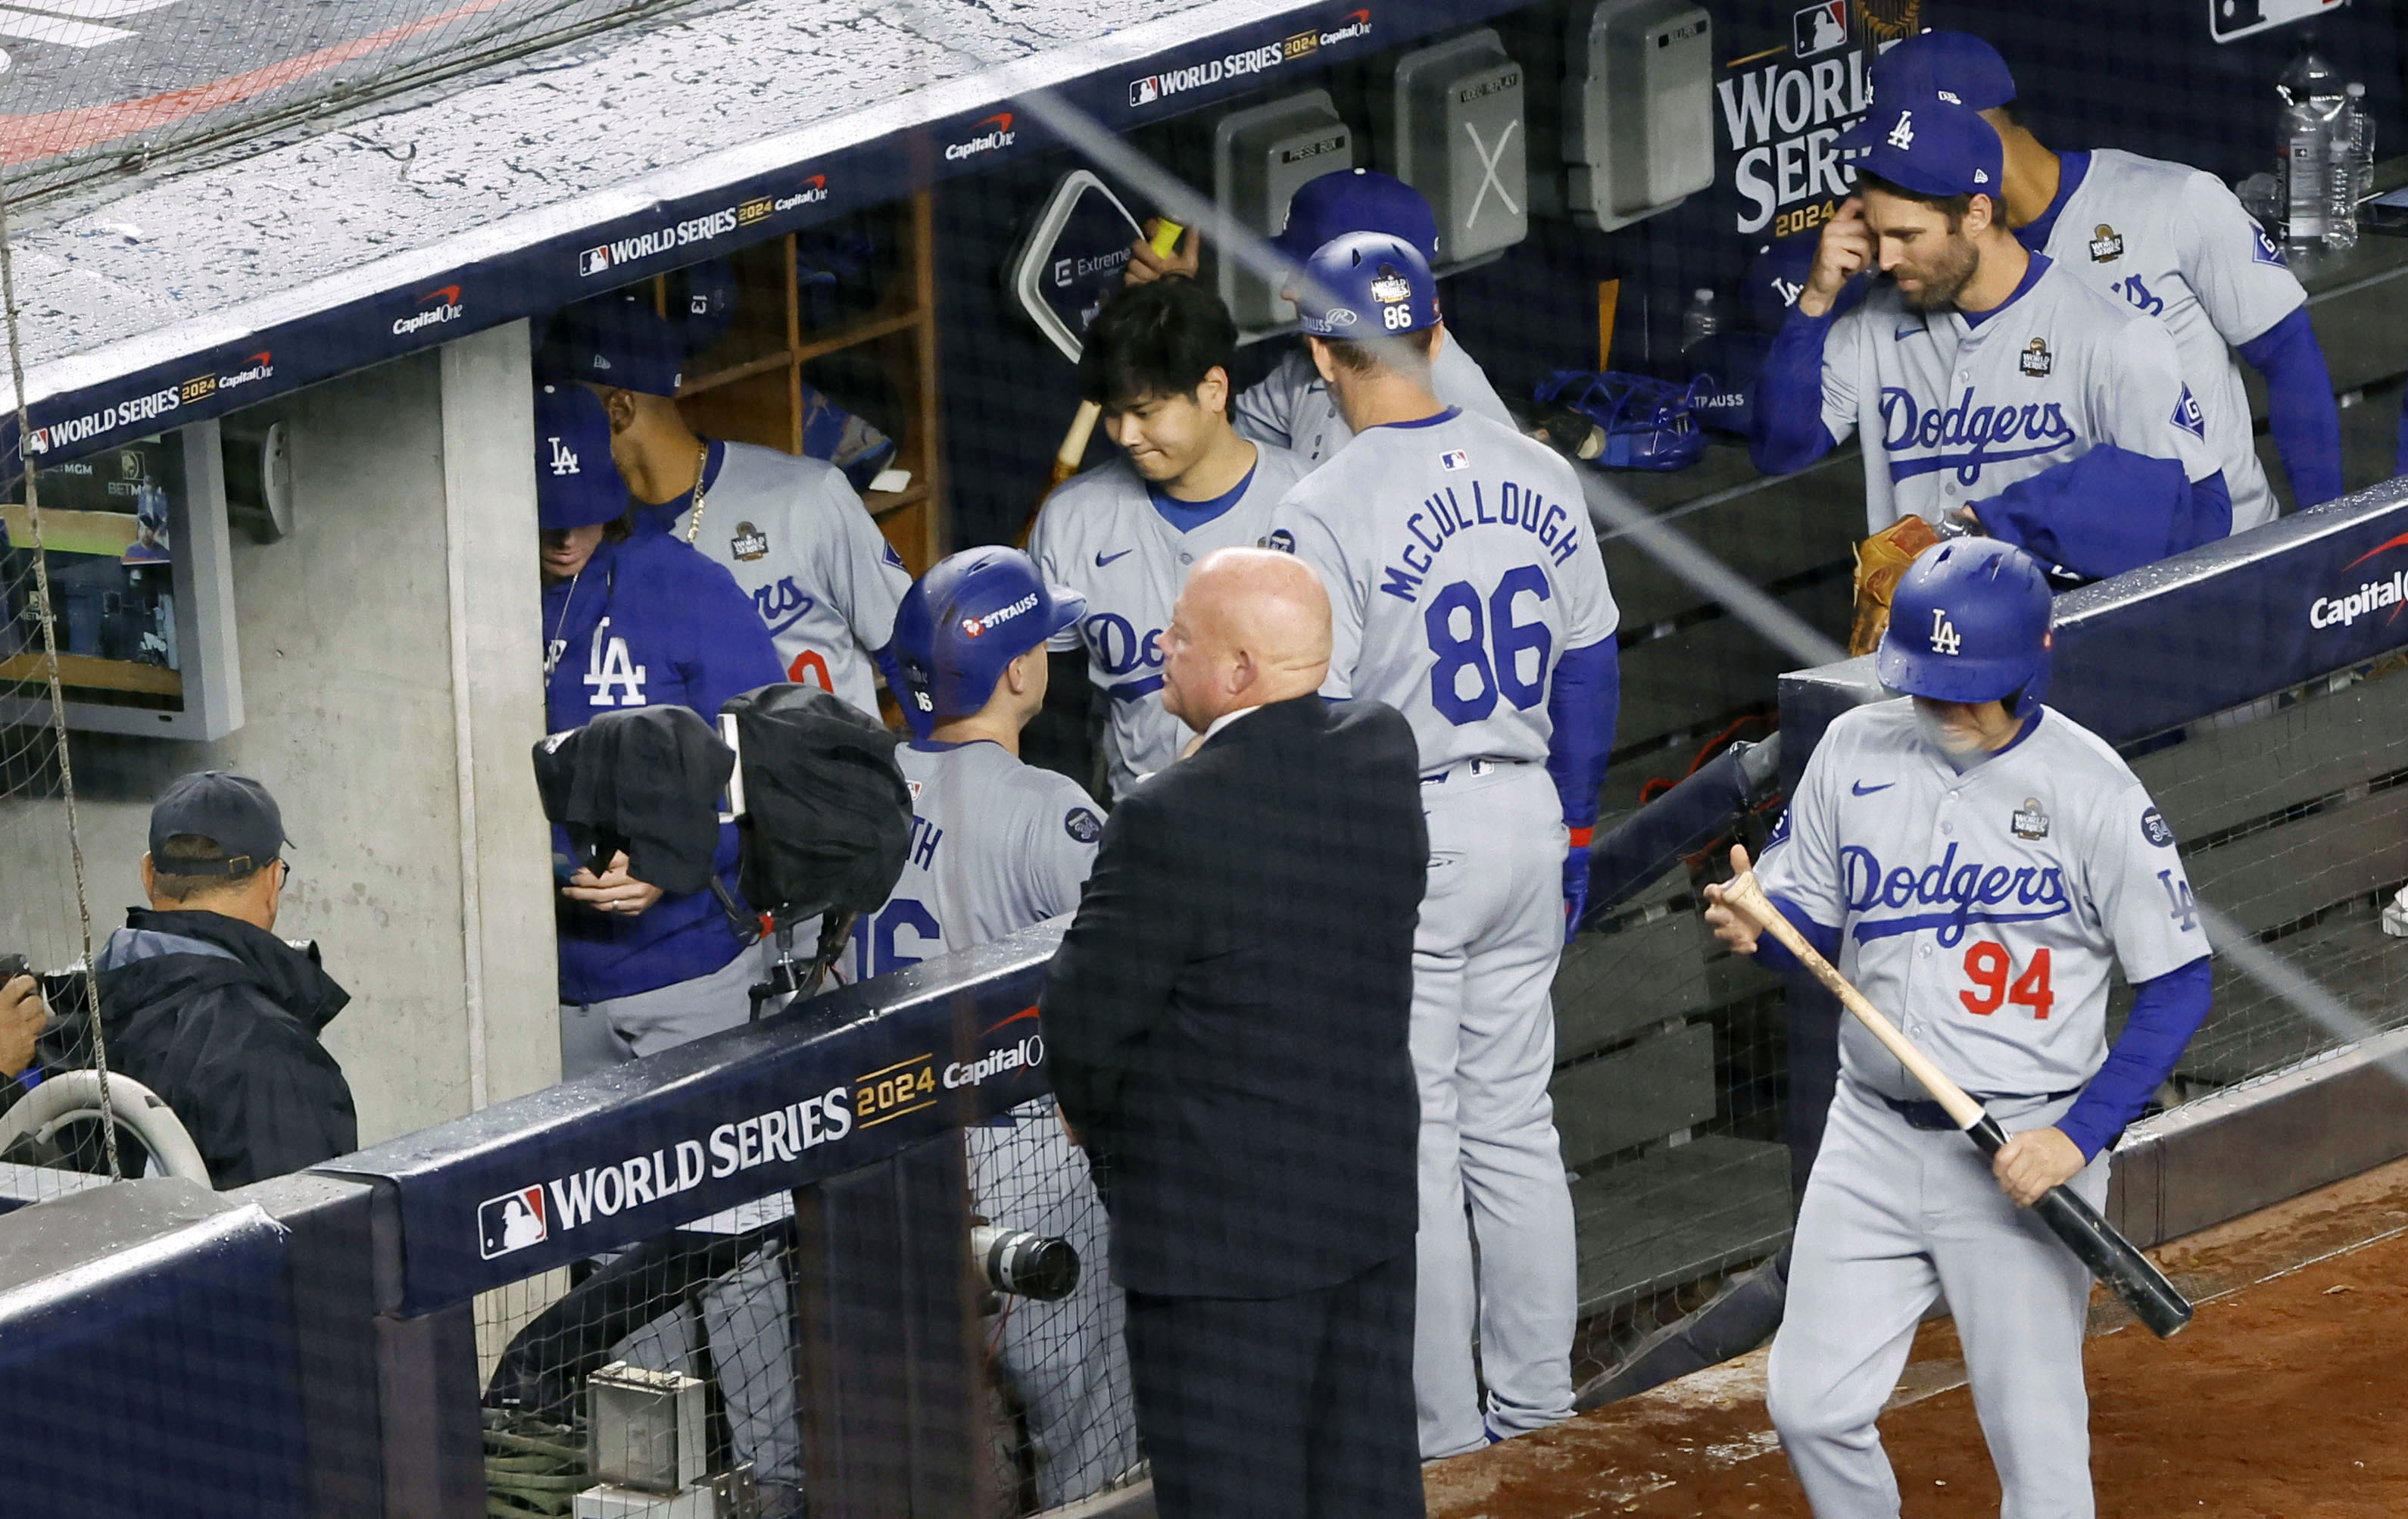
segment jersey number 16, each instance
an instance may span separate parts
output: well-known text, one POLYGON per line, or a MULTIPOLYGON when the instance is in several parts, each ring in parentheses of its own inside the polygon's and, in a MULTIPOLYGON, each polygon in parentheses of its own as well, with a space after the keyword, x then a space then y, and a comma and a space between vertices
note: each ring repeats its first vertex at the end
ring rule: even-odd
POLYGON ((1529 710, 1544 698, 1553 634, 1544 621, 1514 622, 1516 596, 1527 593, 1544 604, 1553 592, 1541 567, 1526 564, 1505 572, 1486 602, 1486 617, 1478 593, 1468 580, 1450 582, 1433 597, 1425 613, 1426 632, 1435 661, 1431 670, 1431 702, 1438 712, 1457 726, 1486 720, 1494 711, 1500 691, 1517 709, 1529 710), (1536 656, 1528 681, 1523 679, 1522 661, 1530 652, 1536 656), (1476 689, 1468 695, 1462 690, 1467 670, 1476 677, 1476 689))

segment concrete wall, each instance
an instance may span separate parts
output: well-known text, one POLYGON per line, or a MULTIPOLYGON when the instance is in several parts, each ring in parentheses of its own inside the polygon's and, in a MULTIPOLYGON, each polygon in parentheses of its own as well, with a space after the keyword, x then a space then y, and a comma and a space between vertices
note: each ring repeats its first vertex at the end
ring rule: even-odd
MULTIPOLYGON (((265 546, 236 533, 233 572, 247 724, 223 740, 202 744, 79 734, 70 741, 96 938, 136 900, 150 800, 169 778, 194 768, 231 767, 261 779, 280 799, 294 846, 280 935, 319 939, 327 967, 354 998, 325 1034, 354 1091, 364 1143, 419 1127, 557 1080, 557 1048, 549 851, 527 756, 542 729, 527 335, 522 322, 311 389, 277 405, 290 423, 296 532, 265 546)), ((36 959, 61 966, 79 952, 59 802, 11 806, 0 819, 0 949, 26 944, 36 959)))

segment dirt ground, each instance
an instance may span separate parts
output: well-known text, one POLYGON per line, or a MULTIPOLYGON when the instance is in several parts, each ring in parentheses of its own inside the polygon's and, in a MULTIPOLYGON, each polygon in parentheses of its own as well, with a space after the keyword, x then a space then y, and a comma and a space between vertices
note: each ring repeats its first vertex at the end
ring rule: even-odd
MULTIPOLYGON (((2094 1306, 2087 1365, 2098 1512, 2111 1519, 2191 1514, 2245 1519, 2367 1519, 2408 1513, 2408 1162, 2399 1162, 2152 1252, 2200 1306, 2195 1324, 2171 1342, 2155 1340, 2105 1295, 2094 1306)), ((1545 1431, 1432 1468, 1426 1483, 1431 1519, 1576 1519, 1580 1516, 1808 1518, 1810 1512, 1771 1432, 1763 1403, 1763 1352, 1545 1431)), ((1881 1426, 1912 1519, 1997 1513, 2000 1499, 1948 1324, 1928 1324, 1881 1426)))

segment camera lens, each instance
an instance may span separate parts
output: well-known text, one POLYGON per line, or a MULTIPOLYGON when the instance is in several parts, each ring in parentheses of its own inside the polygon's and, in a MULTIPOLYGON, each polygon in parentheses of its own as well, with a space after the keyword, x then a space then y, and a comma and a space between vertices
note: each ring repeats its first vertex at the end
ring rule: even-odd
POLYGON ((971 1230, 972 1254, 988 1283, 993 1289, 1049 1302, 1066 1297, 1077 1284, 1082 1266, 1076 1252, 1068 1241, 1025 1231, 1002 1229, 981 1224, 971 1230))

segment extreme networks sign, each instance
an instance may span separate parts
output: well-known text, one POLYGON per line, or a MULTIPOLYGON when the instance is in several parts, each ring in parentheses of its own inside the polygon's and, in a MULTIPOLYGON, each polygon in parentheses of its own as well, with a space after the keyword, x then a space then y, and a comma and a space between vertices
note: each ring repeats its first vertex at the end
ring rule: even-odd
POLYGON ((1044 1044, 1033 1002, 1057 932, 1039 928, 996 946, 844 989, 784 1015, 658 1054, 596 1082, 569 1084, 347 1157, 324 1168, 390 1180, 399 1196, 405 1267, 402 1312, 424 1312, 496 1286, 882 1160, 949 1128, 985 1118, 1046 1092, 1044 1044))

